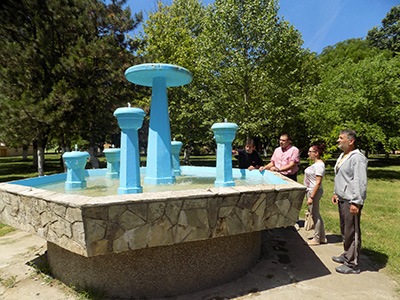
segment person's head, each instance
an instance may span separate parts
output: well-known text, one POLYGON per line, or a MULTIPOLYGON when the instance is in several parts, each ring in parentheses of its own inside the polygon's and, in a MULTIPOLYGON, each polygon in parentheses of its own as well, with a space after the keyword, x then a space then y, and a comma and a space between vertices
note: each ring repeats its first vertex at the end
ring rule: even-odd
POLYGON ((255 147, 254 140, 252 139, 247 139, 246 142, 245 148, 247 153, 250 154, 254 151, 255 147))
POLYGON ((290 145, 291 141, 290 135, 286 133, 285 133, 280 136, 280 142, 279 140, 280 146, 283 149, 285 149, 290 145))
POLYGON ((308 154, 311 160, 312 159, 319 159, 321 158, 326 147, 324 144, 320 144, 322 145, 314 145, 309 148, 308 154))
POLYGON ((357 137, 356 132, 353 130, 347 129, 343 129, 345 130, 341 130, 337 141, 338 142, 338 146, 343 152, 347 153, 355 149, 355 145, 357 137))

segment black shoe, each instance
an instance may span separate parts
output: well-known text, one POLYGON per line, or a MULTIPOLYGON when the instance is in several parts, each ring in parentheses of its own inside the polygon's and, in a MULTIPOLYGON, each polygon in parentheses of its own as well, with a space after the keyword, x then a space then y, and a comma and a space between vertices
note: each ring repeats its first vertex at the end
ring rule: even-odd
POLYGON ((342 255, 338 256, 333 256, 332 259, 334 262, 343 264, 346 260, 344 256, 342 255))
POLYGON ((344 265, 340 266, 335 268, 335 269, 338 273, 347 274, 358 274, 360 273, 360 269, 352 268, 348 266, 344 265))

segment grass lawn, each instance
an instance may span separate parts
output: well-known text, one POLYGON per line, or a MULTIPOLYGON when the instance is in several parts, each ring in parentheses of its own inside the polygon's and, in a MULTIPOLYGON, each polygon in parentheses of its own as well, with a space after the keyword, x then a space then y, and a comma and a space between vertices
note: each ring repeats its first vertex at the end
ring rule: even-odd
MULTIPOLYGON (((384 270, 400 283, 400 156, 394 156, 389 159, 385 159, 381 156, 371 156, 369 160, 368 175, 368 186, 367 199, 362 212, 361 222, 362 238, 362 253, 372 257, 375 263, 384 268, 384 270)), ((340 234, 337 206, 331 203, 334 176, 333 167, 336 160, 330 160, 326 162, 327 168, 323 184, 325 192, 320 204, 321 214, 325 223, 326 231, 333 234, 340 234)), ((24 161, 19 157, 0 158, 0 182, 9 181, 38 176, 36 170, 32 165, 32 160, 24 161)), ((60 163, 60 155, 45 155, 46 164, 45 169, 45 175, 63 172, 60 163)), ((215 156, 191 156, 191 164, 199 166, 215 166, 215 156)), ((308 164, 307 160, 301 160, 298 183, 303 183, 303 171, 308 164)), ((14 229, 10 227, 0 223, 0 236, 14 229)), ((304 217, 305 203, 299 216, 304 217)), ((101 167, 105 167, 104 156, 101 160, 101 167)), ((234 164, 238 162, 233 158, 234 164)), ((142 162, 146 159, 141 157, 142 162)))
MULTIPOLYGON (((362 213, 361 220, 362 242, 362 253, 372 257, 375 263, 381 267, 385 267, 385 271, 393 277, 396 281, 400 283, 400 176, 400 156, 394 157, 387 160, 380 156, 370 156, 368 168, 368 183, 367 198, 362 213)), ((333 194, 334 178, 334 174, 333 167, 336 160, 330 160, 326 162, 326 175, 323 180, 324 194, 320 203, 320 212, 325 224, 326 231, 330 233, 340 235, 339 219, 337 206, 332 204, 331 199, 333 194)), ((303 207, 300 216, 304 218, 304 211, 308 208, 303 201, 303 207)), ((301 171, 297 181, 302 184, 304 176, 301 171)), ((303 169, 307 166, 306 162, 302 164, 303 169)))

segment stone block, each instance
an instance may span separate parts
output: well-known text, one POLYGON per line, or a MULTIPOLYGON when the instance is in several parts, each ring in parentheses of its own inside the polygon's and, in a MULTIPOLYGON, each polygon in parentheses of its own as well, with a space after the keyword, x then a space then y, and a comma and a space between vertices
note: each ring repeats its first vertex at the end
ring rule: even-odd
POLYGON ((118 219, 118 223, 124 231, 139 227, 144 225, 147 222, 141 218, 134 213, 128 210, 122 213, 122 214, 118 219))
POLYGON ((139 217, 144 220, 147 221, 148 211, 148 204, 150 203, 145 203, 137 201, 137 202, 132 203, 127 205, 127 209, 138 216, 139 217))
POLYGON ((149 203, 148 206, 148 222, 152 223, 159 219, 164 215, 166 204, 165 200, 164 202, 159 202, 149 203))
POLYGON ((182 207, 183 201, 181 200, 171 200, 166 203, 165 214, 168 219, 172 225, 173 225, 177 224, 180 211, 182 207))

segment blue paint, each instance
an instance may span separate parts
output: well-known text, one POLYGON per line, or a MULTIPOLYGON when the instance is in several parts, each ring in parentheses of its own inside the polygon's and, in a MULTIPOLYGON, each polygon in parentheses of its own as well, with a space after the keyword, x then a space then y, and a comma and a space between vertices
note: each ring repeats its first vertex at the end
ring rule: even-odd
MULTIPOLYGON (((67 194, 71 193, 83 195, 88 192, 92 198, 90 191, 98 190, 95 197, 116 195, 119 184, 118 180, 109 180, 105 179, 106 169, 90 169, 85 171, 85 175, 87 183, 87 189, 76 190, 72 191, 65 191, 67 194), (95 184, 99 178, 103 178, 105 182, 99 186, 95 184)), ((181 176, 177 177, 177 181, 181 182, 187 182, 183 185, 180 185, 170 188, 175 190, 179 189, 191 189, 199 187, 191 187, 193 184, 186 184, 191 181, 195 185, 200 182, 207 182, 209 179, 209 188, 214 184, 216 169, 215 167, 207 167, 181 166, 181 176)), ((232 171, 236 186, 267 185, 271 187, 278 184, 289 184, 285 180, 273 174, 269 171, 260 172, 257 170, 244 170, 246 180, 242 179, 242 170, 234 168, 232 171)), ((58 187, 62 186, 64 188, 66 173, 52 175, 33 178, 10 182, 9 183, 53 191, 60 192, 58 187)), ((143 185, 143 190, 151 192, 164 191, 167 189, 157 190, 163 186, 143 185)), ((145 174, 146 168, 141 166, 140 170, 141 174, 145 174)))
POLYGON ((217 153, 216 174, 215 187, 230 186, 234 186, 235 182, 233 181, 232 166, 232 151, 231 144, 235 136, 237 129, 239 128, 237 124, 233 123, 216 123, 211 127, 214 132, 214 136, 217 143, 217 153))
POLYGON ((90 155, 86 152, 73 151, 71 152, 65 152, 62 156, 64 160, 67 167, 67 175, 65 183, 65 190, 76 190, 81 189, 86 187, 85 172, 85 168, 88 156, 90 155))
POLYGON ((167 87, 174 87, 184 85, 190 83, 192 79, 192 74, 187 70, 181 67, 168 64, 154 63, 144 64, 131 67, 125 71, 125 75, 128 81, 145 86, 152 86, 152 92, 149 131, 147 158, 147 167, 146 176, 144 182, 151 185, 164 184, 171 184, 175 182, 174 170, 172 160, 170 124, 168 110, 167 87))
POLYGON ((171 143, 172 155, 172 159, 174 174, 175 176, 179 176, 181 175, 180 164, 179 155, 182 144, 182 142, 178 141, 172 141, 171 143))
POLYGON ((105 155, 107 162, 107 169, 106 178, 109 179, 117 179, 119 178, 120 166, 120 149, 110 148, 109 149, 105 149, 103 152, 105 155))
POLYGON ((162 77, 166 79, 166 87, 175 87, 185 85, 192 81, 192 74, 186 69, 182 67, 174 65, 162 63, 147 63, 129 67, 125 72, 125 76, 127 80, 133 83, 144 86, 150 87, 154 87, 153 82, 153 78, 162 77))
POLYGON ((119 108, 114 112, 114 116, 118 119, 118 123, 121 129, 120 169, 120 184, 118 190, 118 194, 124 194, 141 193, 143 189, 140 183, 140 161, 139 152, 138 135, 137 131, 142 125, 145 113, 142 109, 129 107, 122 107, 124 108, 119 108))

